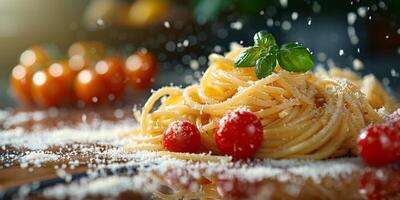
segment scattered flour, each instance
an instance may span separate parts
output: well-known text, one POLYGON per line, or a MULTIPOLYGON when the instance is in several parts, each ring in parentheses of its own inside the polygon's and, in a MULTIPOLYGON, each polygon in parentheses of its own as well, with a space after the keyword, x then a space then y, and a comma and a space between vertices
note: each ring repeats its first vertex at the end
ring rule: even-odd
POLYGON ((145 177, 139 176, 130 177, 118 176, 110 176, 106 177, 102 177, 94 179, 85 178, 67 185, 61 184, 55 186, 44 190, 43 193, 44 197, 59 199, 65 199, 67 198, 80 200, 81 199, 85 199, 89 196, 98 196, 100 195, 106 197, 117 197, 121 192, 130 191, 139 191, 142 193, 146 191, 144 186, 148 182, 145 177))
MULTIPOLYGON (((323 178, 328 176, 334 178, 344 177, 364 167, 359 158, 346 158, 322 161, 280 160, 260 160, 237 162, 195 162, 175 159, 167 154, 147 151, 135 152, 129 152, 124 147, 136 144, 128 138, 121 137, 121 133, 130 131, 138 126, 130 121, 121 121, 117 123, 101 123, 94 126, 85 123, 75 127, 65 127, 60 129, 35 131, 26 134, 21 127, 0 132, 0 147, 6 151, 6 157, 12 160, 17 159, 21 168, 31 169, 31 166, 39 167, 45 163, 60 160, 66 161, 61 164, 55 165, 54 169, 59 177, 64 179, 68 184, 59 184, 47 187, 42 194, 46 197, 58 199, 84 199, 90 196, 102 196, 111 198, 116 197, 122 192, 129 191, 144 193, 155 191, 159 186, 156 180, 150 176, 153 171, 163 175, 169 170, 173 169, 173 173, 177 176, 180 183, 186 184, 190 181, 190 177, 197 178, 204 176, 217 176, 223 178, 236 177, 250 182, 254 182, 266 179, 272 179, 284 183, 292 183, 297 184, 296 180, 311 180, 315 183, 319 183, 323 178), (66 171, 83 165, 88 166, 87 177, 76 180, 72 180, 72 174, 66 171), (21 158, 12 153, 12 148, 19 149, 25 149, 25 153, 21 158), (60 151, 49 151, 49 148, 60 148, 60 151)), ((33 187, 22 186, 17 193, 22 197, 26 196, 33 187)), ((289 187, 288 190, 295 195, 297 190, 289 187)), ((13 165, 13 161, 6 165, 13 165)), ((36 118, 41 118, 38 113, 36 118)), ((192 189, 196 189, 195 184, 192 189)))
POLYGON ((44 150, 53 145, 63 146, 67 144, 78 143, 90 143, 111 144, 115 145, 118 144, 122 145, 126 141, 121 139, 119 133, 126 132, 131 130, 137 126, 130 121, 123 121, 118 124, 106 123, 101 124, 100 127, 96 128, 83 124, 74 128, 68 127, 52 130, 46 130, 38 131, 27 134, 25 134, 23 128, 18 128, 2 131, 0 131, 0 146, 9 145, 17 148, 24 147, 30 149, 40 149, 44 150))
POLYGON ((41 166, 41 164, 45 162, 57 160, 60 156, 56 154, 52 153, 36 152, 31 152, 20 158, 20 165, 23 166, 27 166, 27 164, 32 164, 35 166, 41 166))

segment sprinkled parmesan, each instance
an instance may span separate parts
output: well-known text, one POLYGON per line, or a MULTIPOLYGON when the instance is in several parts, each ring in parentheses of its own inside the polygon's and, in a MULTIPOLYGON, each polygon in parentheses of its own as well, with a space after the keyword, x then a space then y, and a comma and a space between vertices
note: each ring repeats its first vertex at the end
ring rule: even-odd
POLYGON ((281 25, 281 28, 286 31, 290 30, 292 26, 290 22, 288 21, 283 21, 281 25))
POLYGON ((353 25, 355 22, 357 18, 357 15, 353 12, 351 12, 347 14, 347 21, 349 25, 353 25))
MULTIPOLYGON (((250 182, 255 182, 267 179, 275 180, 285 184, 285 191, 294 196, 298 193, 302 186, 301 182, 310 179, 316 184, 321 182, 326 176, 336 179, 343 177, 357 171, 363 166, 358 158, 345 158, 325 161, 291 160, 255 160, 248 164, 244 162, 195 162, 175 159, 167 154, 146 151, 130 152, 123 149, 121 143, 113 137, 107 137, 96 135, 97 140, 88 140, 89 136, 83 136, 70 131, 71 137, 65 137, 61 132, 72 130, 65 128, 61 130, 47 130, 46 135, 56 135, 63 139, 50 138, 56 141, 44 140, 44 134, 30 133, 43 140, 39 146, 46 148, 51 144, 68 146, 63 147, 71 150, 61 154, 52 153, 42 150, 32 150, 20 159, 22 163, 34 164, 38 163, 42 164, 60 159, 67 159, 69 162, 55 166, 56 174, 69 184, 59 184, 48 187, 41 193, 45 197, 59 199, 83 199, 94 196, 102 196, 110 198, 115 198, 123 192, 129 192, 150 193, 159 189, 159 183, 152 174, 156 173, 162 175, 173 169, 169 177, 175 180, 182 185, 186 185, 192 191, 196 191, 201 187, 192 180, 204 176, 208 177, 217 176, 221 178, 235 177, 250 182), (65 171, 69 168, 85 164, 73 157, 77 155, 86 155, 88 159, 88 177, 73 181, 71 174, 65 171), (106 147, 76 144, 76 142, 86 142, 108 144, 115 147, 106 147), (134 171, 128 171, 127 176, 119 175, 118 169, 137 169, 139 174, 134 171), (104 177, 104 170, 109 171, 110 175, 104 177)), ((116 124, 112 128, 107 126, 97 130, 101 132, 107 132, 111 135, 115 135, 114 131, 125 129, 126 124, 116 124)), ((9 142, 1 142, 15 146, 34 146, 31 144, 11 144, 20 140, 5 139, 9 142)), ((22 187, 20 192, 23 197, 29 193, 30 188, 22 187)), ((37 140, 31 141, 32 137, 23 141, 30 143, 41 142, 37 140)), ((81 133, 93 134, 95 132, 84 129, 81 133)), ((22 131, 18 137, 29 137, 30 134, 24 135, 22 131)), ((197 154, 197 156, 206 156, 210 154, 197 154)), ((249 133, 255 127, 248 127, 249 133)), ((240 108, 239 111, 245 111, 245 108, 240 108)))
POLYGON ((365 7, 360 7, 357 9, 357 13, 360 17, 364 18, 366 16, 367 12, 367 8, 365 7))
POLYGON ((285 110, 283 111, 282 111, 278 114, 280 118, 282 118, 286 117, 289 113, 285 110))
POLYGON ((190 62, 190 66, 192 70, 198 70, 200 65, 198 64, 200 63, 196 60, 191 60, 190 62))
POLYGON ((137 126, 130 121, 124 121, 117 125, 104 122, 96 127, 96 125, 92 125, 82 124, 74 128, 67 127, 54 130, 44 130, 27 134, 25 134, 23 129, 18 128, 2 131, 0 135, 0 146, 9 145, 19 148, 20 147, 24 147, 30 149, 46 149, 50 146, 55 145, 61 146, 75 142, 86 143, 93 143, 100 142, 103 144, 123 144, 118 133, 125 132, 137 126))
POLYGON ((20 160, 21 166, 27 166, 27 164, 32 164, 36 166, 40 167, 42 163, 46 162, 51 161, 57 160, 59 157, 59 155, 53 153, 35 152, 30 152, 30 153, 22 157, 21 158, 20 160))
POLYGON ((147 182, 145 177, 136 176, 132 177, 114 176, 110 176, 108 177, 104 177, 93 179, 86 178, 68 185, 57 185, 44 190, 43 194, 45 197, 59 199, 64 199, 68 197, 72 199, 85 199, 89 196, 96 196, 101 195, 105 197, 117 197, 121 192, 130 191, 144 192, 147 190, 145 186, 147 182))
POLYGON ((355 58, 352 63, 353 65, 353 69, 358 71, 364 69, 364 65, 362 61, 356 58, 355 58))
POLYGON ((392 77, 400 77, 400 72, 396 71, 395 69, 391 69, 391 71, 390 72, 392 77))
POLYGON ((237 30, 241 30, 243 26, 243 25, 241 21, 235 21, 237 22, 232 22, 230 25, 231 28, 237 30))
POLYGON ((345 50, 341 49, 339 51, 339 56, 340 56, 344 55, 344 51, 345 50))
POLYGON ((280 5, 284 8, 286 8, 288 5, 288 0, 279 0, 280 5))
POLYGON ((291 19, 294 21, 296 21, 298 18, 298 13, 297 12, 293 12, 291 15, 291 19))
POLYGON ((164 27, 168 29, 170 28, 170 23, 167 21, 164 22, 164 27))

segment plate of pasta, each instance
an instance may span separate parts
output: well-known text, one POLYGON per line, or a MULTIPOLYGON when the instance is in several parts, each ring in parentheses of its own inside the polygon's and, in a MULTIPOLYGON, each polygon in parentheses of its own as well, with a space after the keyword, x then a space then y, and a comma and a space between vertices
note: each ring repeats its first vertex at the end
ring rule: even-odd
POLYGON ((298 43, 290 43, 278 46, 273 36, 267 32, 261 31, 254 35, 254 46, 246 47, 239 46, 222 55, 214 54, 209 55, 209 65, 198 83, 183 87, 165 87, 153 92, 141 110, 135 111, 135 117, 139 123, 138 128, 130 132, 124 133, 124 137, 130 138, 134 142, 123 149, 129 152, 152 152, 159 156, 166 156, 174 161, 166 161, 149 174, 174 190, 172 194, 158 191, 154 194, 163 199, 189 198, 212 199, 222 198, 233 199, 353 199, 396 198, 398 194, 394 188, 399 186, 397 164, 400 159, 400 129, 399 114, 396 110, 399 105, 384 88, 374 75, 359 76, 349 70, 337 68, 325 69, 319 68, 312 70, 313 61, 310 51, 298 43), (380 167, 394 164, 394 168, 384 168, 376 174, 373 167, 380 167), (379 172, 383 177, 394 176, 393 180, 386 182, 379 178, 379 172), (354 190, 359 191, 353 196, 340 194, 355 194, 354 190), (331 183, 337 181, 337 186, 331 183))
MULTIPOLYGON (((198 152, 209 152, 213 155, 221 156, 226 155, 236 158, 285 159, 289 158, 318 160, 349 155, 359 155, 357 148, 357 139, 360 131, 372 123, 380 123, 397 108, 397 104, 384 89, 380 82, 372 75, 360 77, 348 70, 333 68, 328 70, 316 69, 313 73, 306 68, 305 72, 296 72, 285 70, 291 67, 275 65, 284 61, 274 61, 274 66, 270 73, 261 79, 258 75, 259 71, 258 60, 256 66, 237 67, 243 57, 252 57, 247 53, 261 45, 257 43, 258 35, 270 35, 265 32, 260 32, 255 35, 255 47, 246 48, 240 47, 233 49, 224 56, 215 54, 209 55, 210 65, 203 75, 198 84, 194 84, 185 88, 171 87, 165 87, 155 91, 147 101, 142 110, 135 113, 140 128, 129 134, 138 144, 127 148, 131 150, 152 150, 189 153, 198 152)), ((289 57, 291 65, 304 58, 297 58, 289 57)), ((282 59, 286 59, 282 53, 274 53, 282 59)), ((274 54, 265 50, 267 55, 274 54)), ((307 57, 309 52, 305 50, 307 57)))

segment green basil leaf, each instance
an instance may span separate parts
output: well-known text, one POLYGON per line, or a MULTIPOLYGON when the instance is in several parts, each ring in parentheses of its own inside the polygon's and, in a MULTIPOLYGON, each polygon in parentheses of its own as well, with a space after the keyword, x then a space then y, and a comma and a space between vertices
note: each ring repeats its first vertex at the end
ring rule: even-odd
POLYGON ((277 57, 279 65, 284 69, 288 71, 295 72, 304 72, 308 71, 312 68, 313 64, 313 60, 311 55, 310 53, 306 48, 299 44, 293 43, 289 43, 281 46, 280 50, 278 52, 277 57))
POLYGON ((261 79, 266 77, 270 75, 274 70, 276 66, 276 55, 272 54, 268 54, 268 55, 261 57, 256 61, 256 75, 258 79, 261 79))
POLYGON ((269 54, 277 55, 278 51, 279 53, 279 49, 278 45, 275 45, 273 46, 269 49, 268 55, 269 54))
POLYGON ((243 51, 242 51, 236 59, 235 62, 235 67, 241 68, 244 67, 254 67, 257 59, 259 58, 262 51, 263 50, 259 47, 251 47, 243 51))
POLYGON ((268 49, 276 45, 276 41, 273 35, 265 31, 260 31, 255 34, 253 40, 254 38, 254 45, 257 46, 268 49))

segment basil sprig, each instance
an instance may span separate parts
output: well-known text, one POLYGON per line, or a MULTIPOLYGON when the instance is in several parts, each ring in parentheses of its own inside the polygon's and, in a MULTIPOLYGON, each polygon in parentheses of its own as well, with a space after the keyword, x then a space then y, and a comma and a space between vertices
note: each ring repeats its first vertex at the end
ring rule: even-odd
POLYGON ((296 43, 289 43, 283 44, 280 48, 277 44, 275 39, 273 35, 265 31, 260 31, 254 35, 254 46, 251 47, 240 53, 240 54, 235 61, 235 67, 239 68, 250 67, 256 67, 256 75, 258 79, 264 78, 270 75, 274 70, 277 64, 278 64, 284 69, 291 72, 304 72, 308 71, 312 68, 313 64, 313 60, 311 55, 309 51, 304 47, 300 44, 296 43))

